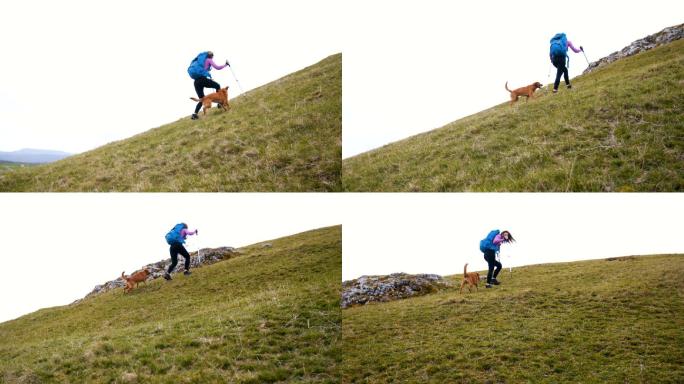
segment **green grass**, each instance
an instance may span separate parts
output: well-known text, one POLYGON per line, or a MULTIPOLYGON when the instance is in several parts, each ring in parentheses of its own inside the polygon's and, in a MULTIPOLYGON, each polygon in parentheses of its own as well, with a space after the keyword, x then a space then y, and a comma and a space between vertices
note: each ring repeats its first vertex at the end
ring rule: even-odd
POLYGON ((35 164, 29 163, 20 163, 4 161, 0 161, 0 174, 10 171, 22 168, 23 167, 29 167, 36 166, 35 164))
MULTIPOLYGON (((120 288, 69 306, 44 309, 0 325, 0 382, 40 383, 44 382, 101 383, 127 382, 133 378, 145 383, 264 383, 288 381, 306 383, 338 383, 339 347, 341 316, 339 305, 341 273, 341 225, 307 232, 271 241, 272 248, 263 248, 259 244, 242 249, 243 255, 205 267, 195 269, 190 277, 180 275, 170 282, 158 278, 125 295, 120 288)), ((31 289, 49 289, 34 285, 31 289)))
MULTIPOLYGON (((538 97, 527 103, 522 100, 512 107, 506 102, 438 129, 399 141, 347 159, 343 160, 343 188, 349 191, 684 191, 684 39, 613 63, 573 80, 573 89, 568 91, 561 87, 557 95, 550 94, 550 89, 536 92, 538 97)), ((501 100, 508 99, 508 94, 502 91, 501 100)))
MULTIPOLYGON (((342 346, 344 357, 342 381, 348 383, 388 383, 392 382, 429 383, 678 383, 684 382, 684 283, 681 277, 684 273, 684 255, 661 255, 531 266, 515 268, 511 277, 506 269, 499 276, 502 285, 486 290, 482 284, 477 292, 458 294, 458 285, 435 294, 386 303, 366 305, 343 310, 342 346)), ((457 285, 462 275, 450 276, 457 285)))
POLYGON ((188 117, 121 141, 111 143, 97 149, 46 165, 0 174, 0 191, 292 191, 341 191, 341 92, 342 54, 335 54, 316 64, 249 92, 231 100, 232 109, 226 113, 212 107, 209 116, 193 122, 188 117))

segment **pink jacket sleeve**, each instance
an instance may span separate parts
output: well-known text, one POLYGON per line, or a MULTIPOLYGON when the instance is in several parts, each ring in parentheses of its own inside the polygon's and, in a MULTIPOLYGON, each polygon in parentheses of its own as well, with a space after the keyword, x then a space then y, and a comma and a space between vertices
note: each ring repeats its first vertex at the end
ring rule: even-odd
POLYGON ((209 70, 209 68, 210 66, 218 70, 222 69, 227 66, 225 65, 216 65, 211 58, 207 58, 205 62, 204 67, 205 70, 209 70))
POLYGON ((185 238, 189 235, 195 235, 197 232, 197 230, 191 231, 187 229, 182 229, 181 231, 181 235, 184 239, 185 238))
POLYGON ((567 41, 567 46, 572 49, 575 53, 577 53, 581 52, 581 50, 574 47, 574 46, 570 40, 567 41))
POLYGON ((504 240, 501 234, 497 234, 492 242, 496 245, 500 245, 504 240))

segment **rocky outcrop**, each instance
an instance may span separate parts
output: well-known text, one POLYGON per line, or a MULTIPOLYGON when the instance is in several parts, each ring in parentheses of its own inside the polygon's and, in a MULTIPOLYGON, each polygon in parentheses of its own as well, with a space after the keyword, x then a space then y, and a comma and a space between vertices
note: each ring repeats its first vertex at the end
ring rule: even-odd
POLYGON ((396 273, 391 275, 379 276, 363 276, 354 280, 344 281, 342 284, 342 290, 341 307, 344 308, 357 305, 362 305, 372 302, 384 302, 428 294, 453 285, 439 275, 431 274, 427 274, 411 275, 403 273, 396 273))
POLYGON ((620 59, 654 48, 661 45, 669 43, 684 37, 684 24, 679 25, 667 28, 659 32, 635 41, 620 51, 614 53, 595 62, 590 63, 583 73, 586 74, 596 69, 620 59))
MULTIPOLYGON (((232 247, 220 247, 218 248, 203 248, 196 252, 190 253, 191 259, 191 269, 203 266, 208 265, 240 255, 240 251, 232 247)), ((151 272, 146 281, 153 280, 162 277, 172 262, 170 258, 158 262, 149 264, 143 266, 138 270, 147 269, 151 272)), ((124 281, 120 276, 118 278, 100 285, 96 285, 93 290, 82 299, 76 300, 74 304, 86 298, 100 294, 125 285, 124 281)), ((179 256, 178 264, 172 275, 176 274, 183 271, 184 260, 182 256, 179 256)), ((129 275, 136 271, 130 271, 128 274, 129 275)))

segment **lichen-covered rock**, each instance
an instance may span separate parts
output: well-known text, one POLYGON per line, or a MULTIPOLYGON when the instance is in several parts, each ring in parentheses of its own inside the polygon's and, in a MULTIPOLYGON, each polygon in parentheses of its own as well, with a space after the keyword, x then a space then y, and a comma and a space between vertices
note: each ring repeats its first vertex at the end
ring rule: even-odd
POLYGON ((402 273, 395 273, 395 274, 380 276, 363 276, 357 279, 343 282, 342 287, 341 307, 346 308, 352 306, 366 304, 370 302, 384 302, 422 295, 437 291, 452 285, 452 283, 447 281, 438 275, 432 274, 423 274, 413 275, 402 273))
POLYGON ((586 74, 596 69, 620 59, 654 48, 661 45, 669 43, 684 37, 684 24, 679 25, 666 28, 659 32, 635 41, 620 51, 612 53, 612 54, 597 61, 590 63, 588 67, 584 70, 583 74, 586 74))

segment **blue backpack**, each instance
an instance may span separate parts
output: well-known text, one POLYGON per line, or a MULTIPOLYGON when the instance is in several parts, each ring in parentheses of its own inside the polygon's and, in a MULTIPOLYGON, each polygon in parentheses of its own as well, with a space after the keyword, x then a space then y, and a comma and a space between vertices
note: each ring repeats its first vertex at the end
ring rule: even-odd
POLYGON ((186 227, 188 226, 184 223, 180 223, 176 225, 166 234, 165 238, 168 244, 170 245, 173 243, 178 243, 183 244, 185 241, 181 234, 182 229, 188 228, 186 227))
POLYGON ((487 250, 491 250, 498 251, 499 247, 495 246, 493 242, 494 238, 501 232, 498 230, 493 230, 491 231, 490 231, 486 238, 481 240, 480 243, 480 250, 481 252, 485 252, 487 250))
POLYGON ((566 56, 567 50, 567 38, 565 33, 556 33, 550 41, 550 56, 566 56))
POLYGON ((193 60, 187 70, 188 74, 192 79, 196 79, 204 77, 211 78, 209 71, 204 69, 204 65, 208 54, 208 52, 202 52, 193 60))

